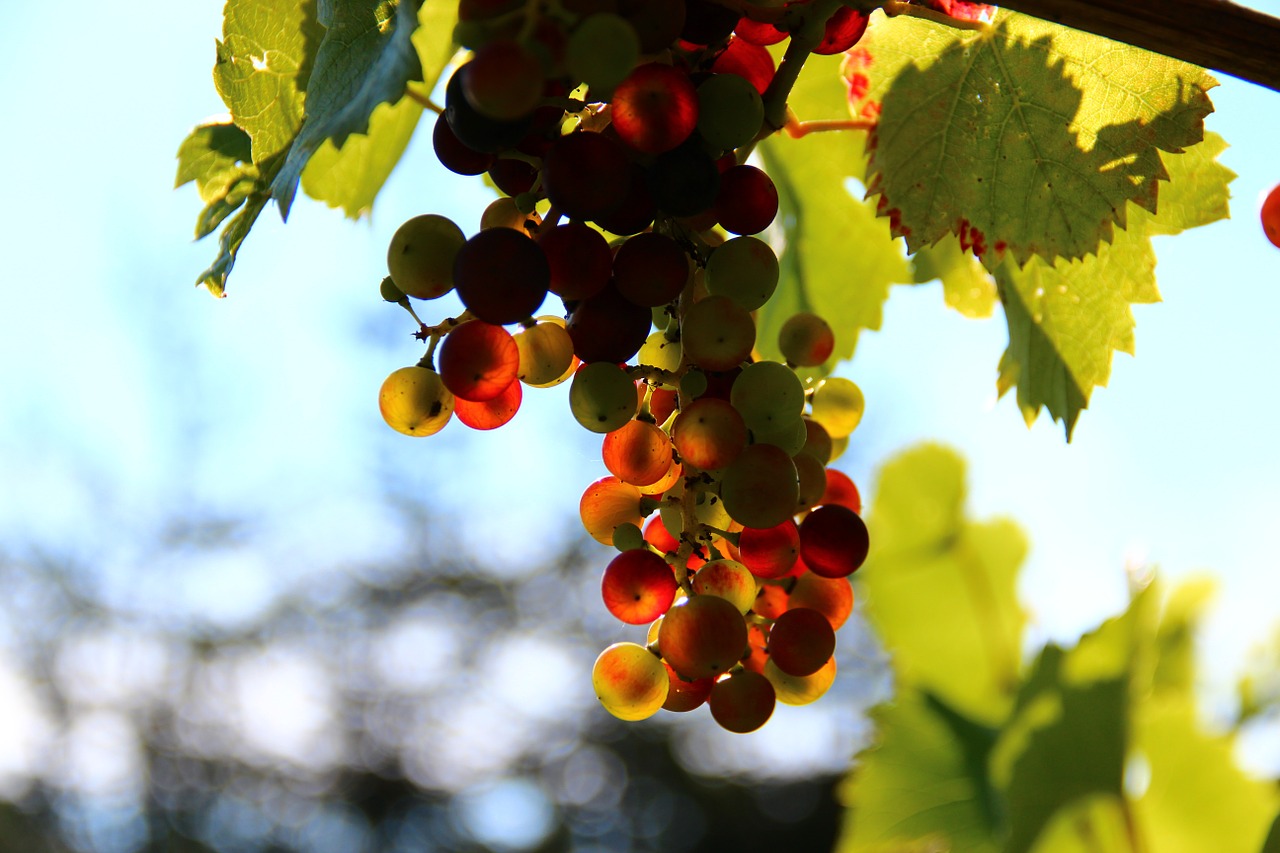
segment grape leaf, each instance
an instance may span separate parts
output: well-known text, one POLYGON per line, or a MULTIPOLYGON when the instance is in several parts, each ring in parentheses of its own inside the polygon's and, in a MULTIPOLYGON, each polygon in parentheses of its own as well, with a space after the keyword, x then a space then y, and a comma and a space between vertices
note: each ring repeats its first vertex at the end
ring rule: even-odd
POLYGON ((923 247, 910 257, 915 284, 923 284, 936 279, 942 282, 945 304, 969 318, 985 318, 991 316, 998 299, 995 281, 989 272, 970 254, 964 251, 955 236, 947 235, 934 245, 923 247))
POLYGON ((194 128, 179 148, 175 188, 194 181, 201 199, 206 205, 198 217, 195 234, 197 240, 210 233, 228 216, 241 206, 250 194, 260 189, 259 168, 251 162, 251 141, 249 136, 229 119, 213 119, 194 128))
POLYGON ((942 447, 927 445, 897 457, 882 468, 868 522, 875 548, 856 578, 865 595, 866 613, 893 660, 900 684, 929 690, 961 713, 983 724, 997 725, 1009 712, 1019 679, 1024 614, 1016 599, 1016 576, 1028 548, 1020 529, 1009 521, 973 522, 964 517, 964 466, 958 456, 942 447))
MULTIPOLYGON (((890 238, 886 224, 876 218, 874 207, 851 196, 845 186, 847 180, 860 178, 865 164, 861 149, 862 132, 817 133, 797 139, 771 137, 756 148, 764 166, 778 188, 780 203, 779 217, 784 244, 779 254, 780 282, 773 298, 757 312, 757 350, 766 358, 783 360, 776 341, 782 324, 796 312, 814 312, 828 321, 837 336, 833 356, 823 368, 806 371, 804 375, 825 375, 836 362, 852 357, 861 329, 879 329, 890 284, 910 281, 910 274, 898 243, 890 238)), ((837 117, 846 109, 842 84, 829 63, 812 62, 801 76, 788 104, 810 116, 837 117)))
POLYGON ((869 145, 868 190, 912 252, 952 232, 992 269, 1006 256, 1021 266, 1034 256, 1075 259, 1097 252, 1131 216, 1127 201, 1151 212, 1157 209, 1158 182, 1166 177, 1159 151, 1179 152, 1203 139, 1203 118, 1213 109, 1205 92, 1217 83, 1202 70, 1182 62, 1016 13, 1000 12, 992 25, 980 31, 938 33, 942 25, 911 18, 871 27, 866 48, 873 57, 866 98, 880 102, 879 118, 869 145))
POLYGON ((1000 850, 994 840, 1000 819, 1000 805, 985 768, 997 732, 968 719, 932 694, 908 688, 899 690, 893 701, 871 711, 878 733, 877 743, 858 756, 853 773, 842 783, 837 795, 849 808, 836 853, 868 853, 875 851, 951 850, 984 853, 1000 850))
POLYGON ((327 28, 318 49, 307 85, 304 121, 290 147, 282 167, 270 187, 286 219, 303 169, 314 152, 329 138, 340 148, 351 134, 368 132, 370 114, 383 102, 394 103, 402 98, 409 82, 423 79, 423 68, 411 38, 417 24, 418 0, 320 0, 318 19, 327 28))
MULTIPOLYGON (((370 113, 368 133, 351 134, 340 148, 330 139, 326 139, 308 161, 301 178, 303 189, 311 197, 343 209, 348 217, 357 218, 370 210, 376 196, 403 154, 416 128, 422 113, 421 103, 411 98, 403 98, 395 104, 381 103, 370 113)), ((418 28, 411 37, 422 65, 423 77, 420 91, 430 92, 456 50, 452 37, 457 15, 457 4, 440 0, 427 0, 418 11, 418 28)))
POLYGON ((1150 236, 1173 233, 1227 216, 1228 184, 1233 174, 1214 160, 1226 143, 1211 133, 1204 142, 1183 154, 1166 157, 1172 181, 1163 189, 1159 216, 1140 210, 1131 211, 1127 230, 1117 232, 1111 244, 1100 247, 1095 256, 1075 261, 1060 259, 1052 265, 1036 257, 1020 269, 1008 258, 994 270, 1009 326, 1009 345, 1001 360, 998 388, 1002 395, 1016 384, 1018 405, 1030 425, 1044 406, 1055 420, 1062 420, 1068 441, 1081 411, 1087 406, 1092 389, 1108 381, 1113 350, 1134 353, 1132 304, 1159 301, 1154 274, 1156 259, 1150 243, 1150 236))
POLYGON ((216 59, 213 74, 216 88, 238 126, 252 139, 252 162, 260 164, 289 147, 302 124, 304 97, 312 62, 324 33, 316 14, 316 0, 228 0, 225 7, 223 39, 216 43, 216 59))

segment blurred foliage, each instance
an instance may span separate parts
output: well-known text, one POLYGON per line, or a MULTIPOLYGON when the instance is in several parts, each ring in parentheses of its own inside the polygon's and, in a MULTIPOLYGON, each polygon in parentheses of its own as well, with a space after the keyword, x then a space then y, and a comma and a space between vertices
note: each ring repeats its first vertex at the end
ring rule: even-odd
POLYGON ((1236 732, 1212 733, 1199 721, 1195 705, 1194 634, 1212 587, 1198 581, 1167 594, 1153 576, 1132 577, 1130 607, 1068 647, 1048 644, 1025 667, 1020 664, 1022 612, 1016 601, 1017 572, 1027 548, 1019 529, 1005 521, 975 523, 964 515, 964 463, 948 450, 926 445, 885 464, 869 519, 877 551, 859 575, 867 613, 891 656, 898 679, 893 700, 875 710, 879 742, 861 755, 840 793, 848 809, 839 853, 954 851, 1137 853, 1254 853, 1261 850, 1280 802, 1276 785, 1251 778, 1235 765, 1232 752, 1236 732))

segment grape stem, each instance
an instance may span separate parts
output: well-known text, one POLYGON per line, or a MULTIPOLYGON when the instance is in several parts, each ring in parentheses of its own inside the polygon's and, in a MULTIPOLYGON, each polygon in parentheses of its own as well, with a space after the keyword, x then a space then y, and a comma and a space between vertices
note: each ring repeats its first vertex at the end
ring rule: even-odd
POLYGON ((788 136, 795 139, 801 138, 811 133, 832 131, 853 130, 869 131, 875 128, 876 122, 870 119, 837 119, 801 121, 790 114, 784 129, 788 136))
POLYGON ((681 374, 649 365, 637 364, 628 366, 625 371, 631 379, 643 379, 650 385, 661 385, 678 386, 681 374))
POLYGON ((444 108, 438 105, 427 95, 418 92, 412 83, 406 86, 405 95, 426 109, 438 115, 444 114, 444 108))
POLYGON ((881 7, 887 16, 892 17, 903 15, 927 20, 956 29, 969 30, 982 32, 990 30, 990 24, 981 20, 976 20, 956 18, 939 11, 923 6, 911 4, 902 0, 886 0, 881 7))
MULTIPOLYGON (((785 127, 787 100, 810 54, 821 42, 824 36, 826 23, 842 4, 837 0, 813 0, 804 7, 804 15, 797 29, 793 31, 782 61, 764 94, 765 127, 761 132, 767 135, 785 127)), ((739 154, 738 161, 742 162, 745 158, 739 154)))

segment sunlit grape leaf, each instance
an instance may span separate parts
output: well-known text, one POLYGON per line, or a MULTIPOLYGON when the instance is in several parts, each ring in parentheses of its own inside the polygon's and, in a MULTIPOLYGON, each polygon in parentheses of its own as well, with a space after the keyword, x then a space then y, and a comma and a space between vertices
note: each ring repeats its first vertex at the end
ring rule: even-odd
POLYGON ((1135 718, 1135 747, 1150 771, 1150 782, 1145 793, 1133 805, 1140 831, 1150 850, 1160 853, 1254 853, 1261 850, 1280 801, 1274 784, 1249 777, 1233 762, 1233 738, 1209 733, 1197 720, 1194 697, 1165 694, 1143 703, 1135 718))
POLYGON ((1092 794, 1073 801, 1055 811, 1044 827, 1032 849, 1033 853, 1134 853, 1125 817, 1125 804, 1119 797, 1106 794, 1092 794))
POLYGON ((994 278, 971 254, 962 250, 957 239, 952 236, 946 236, 932 246, 923 247, 911 256, 914 281, 919 284, 941 280, 946 304, 966 317, 975 318, 991 317, 998 299, 994 278))
POLYGON ((868 97, 880 103, 879 119, 869 144, 868 191, 880 196, 878 207, 913 251, 953 232, 993 269, 1004 256, 1022 264, 1033 257, 1078 259, 1097 251, 1131 216, 1127 201, 1149 211, 1157 210, 1158 183, 1167 176, 1159 152, 1179 152, 1203 139, 1203 118, 1213 109, 1205 92, 1217 83, 1200 68, 1093 35, 1011 12, 1002 12, 982 32, 949 30, 929 21, 900 19, 871 29, 866 47, 872 57, 868 97))
POLYGON ((289 147, 302 124, 304 96, 314 57, 325 32, 317 18, 315 0, 228 0, 225 7, 223 38, 216 43, 216 59, 213 75, 216 88, 237 124, 252 139, 252 162, 259 164, 289 147))
POLYGON ((251 162, 251 141, 248 135, 228 119, 215 119, 197 126, 180 146, 178 153, 178 166, 175 188, 194 181, 205 207, 198 216, 195 235, 198 240, 210 233, 228 216, 241 206, 250 195, 261 188, 259 168, 251 162))
MULTIPOLYGON (((864 166, 860 132, 825 132, 794 139, 781 136, 763 141, 756 150, 778 189, 780 200, 779 222, 785 246, 780 253, 781 278, 776 294, 757 313, 757 348, 765 358, 782 359, 777 346, 778 331, 789 317, 800 311, 814 312, 828 321, 836 335, 836 348, 825 369, 814 372, 823 375, 838 361, 852 357, 861 329, 878 329, 882 321, 882 308, 891 284, 911 281, 899 242, 891 239, 886 223, 876 218, 873 207, 849 194, 845 182, 861 176, 864 166)), ((842 84, 829 61, 806 67, 799 93, 789 101, 794 109, 831 117, 842 117, 846 110, 842 84)))
MULTIPOLYGON (((348 217, 357 218, 370 210, 376 196, 407 147, 422 114, 421 103, 411 98, 402 98, 397 103, 380 103, 369 116, 369 132, 352 134, 340 148, 330 139, 326 139, 314 153, 302 173, 302 187, 307 194, 334 207, 341 207, 348 217)), ((445 0, 426 0, 418 11, 418 28, 411 37, 423 70, 423 82, 416 89, 424 94, 431 91, 443 70, 456 51, 452 36, 457 14, 457 4, 445 0)))
POLYGON ((1158 692, 1170 692, 1188 699, 1194 697, 1196 669, 1194 638, 1203 612, 1213 595, 1216 584, 1208 577, 1184 582, 1174 589, 1164 607, 1156 633, 1152 679, 1152 690, 1158 692))
POLYGON ((1000 850, 997 841, 1001 806, 986 774, 987 757, 997 733, 966 718, 935 696, 908 688, 899 690, 892 702, 871 711, 878 733, 876 744, 858 756, 853 773, 843 782, 838 795, 848 809, 836 853, 901 853, 905 851, 953 850, 981 853, 1000 850))
POLYGON ((314 66, 307 84, 304 122, 270 188, 286 218, 301 174, 312 154, 329 138, 340 148, 351 134, 368 132, 370 115, 380 103, 394 103, 402 98, 410 81, 422 80, 423 68, 411 38, 416 27, 419 0, 323 0, 317 16, 326 29, 314 59, 314 66))
POLYGON ((1134 352, 1132 304, 1159 301, 1154 272, 1156 261, 1149 237, 1176 232, 1226 217, 1230 171, 1214 160, 1226 146, 1219 136, 1210 134, 1204 142, 1179 155, 1165 155, 1172 181, 1162 188, 1159 216, 1135 208, 1130 215, 1127 231, 1117 231, 1112 243, 1099 248, 1096 256, 1076 261, 1059 260, 1052 265, 1036 257, 1020 269, 1008 259, 995 269, 1009 327, 1010 343, 1001 361, 998 388, 1002 394, 1016 384, 1018 404, 1029 424, 1043 407, 1063 423, 1068 438, 1094 387, 1107 384, 1113 351, 1134 352))
POLYGON ((972 522, 964 518, 964 470, 962 461, 953 453, 937 446, 924 446, 897 457, 882 468, 869 518, 873 546, 869 560, 857 575, 868 617, 893 660, 900 683, 933 692, 958 711, 982 723, 996 726, 1007 714, 1018 686, 1024 613, 1016 599, 1016 576, 1028 548, 1022 533, 1011 521, 972 522))

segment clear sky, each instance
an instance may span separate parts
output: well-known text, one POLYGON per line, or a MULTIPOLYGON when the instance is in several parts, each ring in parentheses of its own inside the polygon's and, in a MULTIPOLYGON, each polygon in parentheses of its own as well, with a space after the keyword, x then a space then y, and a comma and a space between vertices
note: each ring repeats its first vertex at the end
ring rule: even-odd
MULTIPOLYGON (((393 549, 402 533, 382 504, 389 471, 398 487, 430 498, 477 549, 517 573, 573 535, 578 494, 602 470, 596 439, 572 425, 562 389, 529 393, 514 423, 492 434, 452 426, 434 439, 407 439, 384 428, 375 399, 382 377, 419 356, 408 318, 376 297, 389 237, 401 220, 422 212, 445 213, 473 233, 489 196, 476 181, 451 175, 431 164, 428 135, 420 133, 369 220, 354 223, 312 201, 298 202, 287 227, 269 208, 244 246, 225 301, 190 286, 215 253, 214 243, 190 241, 199 204, 193 187, 172 191, 176 147, 194 123, 223 109, 210 77, 222 3, 175 4, 141 0, 128 7, 76 0, 61 5, 55 31, 45 8, 11 3, 0 6, 0 106, 10 125, 0 144, 8 169, 0 218, 0 364, 0 541, 13 548, 38 543, 73 553, 102 568, 107 593, 125 601, 145 582, 157 606, 233 621, 252 615, 283 587, 349 557, 393 549), (144 561, 151 542, 178 519, 248 518, 264 547, 242 560, 190 567, 177 576, 144 561)), ((1149 561, 1174 581, 1207 570, 1220 580, 1220 593, 1203 641, 1212 708, 1224 712, 1245 653, 1280 627, 1278 398, 1280 253, 1264 239, 1256 215, 1261 193, 1280 181, 1280 94, 1224 78, 1208 125, 1232 145, 1221 159, 1240 176, 1233 185, 1233 220, 1156 242, 1163 304, 1137 307, 1137 358, 1117 355, 1109 388, 1097 391, 1069 447, 1047 418, 1028 431, 1010 400, 994 402, 995 367, 1007 339, 1002 318, 972 322, 944 309, 938 286, 894 289, 881 332, 863 335, 856 361, 842 368, 867 393, 867 416, 841 465, 867 489, 881 460, 919 440, 954 445, 969 459, 973 513, 1016 517, 1034 544, 1022 583, 1036 638, 1068 639, 1124 606, 1126 561, 1149 561)), ((429 323, 453 308, 443 304, 424 309, 429 323)), ((1257 4, 1276 15, 1280 2, 1257 4)))

